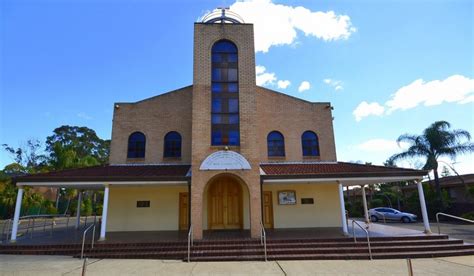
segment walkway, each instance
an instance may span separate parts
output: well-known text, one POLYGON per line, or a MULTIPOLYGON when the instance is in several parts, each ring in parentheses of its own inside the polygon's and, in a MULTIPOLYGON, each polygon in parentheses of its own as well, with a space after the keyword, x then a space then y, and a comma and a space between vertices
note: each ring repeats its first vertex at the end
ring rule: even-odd
MULTIPOLYGON (((385 275, 408 275, 407 260, 341 261, 289 261, 267 262, 217 262, 186 263, 180 261, 144 260, 95 259, 90 259, 87 268, 87 275, 214 275, 385 275)), ((20 274, 25 275, 81 275, 82 261, 70 257, 54 256, 32 256, 10 255, 0 255, 0 275, 20 274)), ((464 256, 462 257, 452 257, 429 259, 416 259, 412 260, 414 275, 454 275, 458 276, 469 275, 474 275, 474 256, 464 256)))

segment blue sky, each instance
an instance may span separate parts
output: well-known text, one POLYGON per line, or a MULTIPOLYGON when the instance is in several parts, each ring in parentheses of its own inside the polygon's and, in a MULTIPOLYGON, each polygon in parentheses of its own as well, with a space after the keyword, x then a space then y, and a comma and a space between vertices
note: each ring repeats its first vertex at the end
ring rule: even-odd
MULTIPOLYGON (((101 0, 37 1, 5 0, 1 2, 0 142, 18 146, 29 138, 45 139, 57 127, 64 124, 89 126, 103 138, 111 138, 113 102, 132 102, 192 84, 192 59, 193 23, 208 11, 219 6, 230 6, 249 22, 255 24, 258 82, 269 88, 311 101, 330 101, 334 107, 334 122, 338 159, 346 161, 362 161, 380 164, 399 149, 394 141, 402 133, 418 134, 435 120, 447 120, 456 128, 466 129, 474 135, 473 1, 382 1, 302 1, 275 1, 263 0, 236 4, 232 1, 121 1, 101 0), (299 89, 303 81, 310 85, 308 90, 299 89)), ((474 172, 474 157, 470 155, 458 159, 454 166, 461 172, 474 172)), ((9 155, 0 152, 0 168, 13 161, 9 155)))

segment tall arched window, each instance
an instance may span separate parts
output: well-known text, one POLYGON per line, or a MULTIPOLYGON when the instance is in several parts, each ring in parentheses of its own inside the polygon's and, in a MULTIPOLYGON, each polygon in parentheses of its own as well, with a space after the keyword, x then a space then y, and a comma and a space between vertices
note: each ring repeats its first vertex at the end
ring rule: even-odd
POLYGON ((301 140, 302 138, 302 146, 303 156, 318 156, 320 155, 319 148, 319 144, 317 134, 311 131, 305 131, 302 135, 301 140))
POLYGON ((235 44, 227 40, 222 40, 215 43, 212 48, 212 69, 211 84, 212 94, 211 117, 211 145, 240 145, 239 122, 239 102, 238 69, 238 61, 237 48, 235 44))
POLYGON ((171 131, 165 135, 164 142, 164 157, 181 157, 181 144, 182 140, 181 136, 178 132, 174 131, 171 131))
POLYGON ((129 136, 128 143, 128 150, 127 157, 130 158, 143 158, 145 157, 145 153, 146 139, 144 134, 140 132, 134 132, 129 136))
POLYGON ((268 134, 267 139, 268 156, 271 157, 276 157, 285 156, 285 151, 284 138, 282 134, 277 131, 273 131, 268 134))

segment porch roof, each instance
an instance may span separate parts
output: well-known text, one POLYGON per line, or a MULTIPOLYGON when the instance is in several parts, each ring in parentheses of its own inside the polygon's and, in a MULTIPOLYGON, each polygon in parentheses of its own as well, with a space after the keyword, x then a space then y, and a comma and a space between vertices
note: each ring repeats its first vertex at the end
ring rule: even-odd
MULTIPOLYGON (((108 165, 66 170, 21 176, 15 178, 16 185, 47 186, 76 186, 94 188, 99 188, 106 184, 136 185, 161 184, 174 184, 185 183, 191 178, 190 165, 176 164, 129 164, 125 165, 108 165)), ((340 182, 346 185, 355 185, 421 179, 428 171, 401 168, 359 164, 342 162, 285 162, 283 163, 264 163, 260 164, 262 180, 267 183, 278 183, 301 182, 305 183, 322 182, 340 182)))
POLYGON ((33 174, 17 177, 13 180, 19 185, 30 185, 34 184, 44 186, 52 185, 73 184, 92 185, 114 183, 140 182, 148 184, 160 182, 181 182, 189 180, 190 165, 150 165, 139 164, 135 165, 112 165, 98 166, 74 169, 70 169, 45 173, 33 174))
POLYGON ((340 182, 346 185, 354 185, 391 182, 420 179, 428 173, 427 171, 394 167, 390 167, 341 162, 300 162, 296 163, 265 163, 260 165, 263 173, 262 176, 263 181, 268 183, 301 182, 340 182))

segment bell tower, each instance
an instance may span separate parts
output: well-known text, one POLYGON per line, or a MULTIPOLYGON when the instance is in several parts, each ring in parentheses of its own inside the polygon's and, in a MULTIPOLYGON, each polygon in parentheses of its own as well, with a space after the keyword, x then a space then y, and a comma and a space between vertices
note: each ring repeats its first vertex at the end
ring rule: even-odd
POLYGON ((237 15, 224 8, 220 8, 204 17, 201 22, 194 23, 193 89, 192 102, 192 168, 191 201, 192 222, 196 238, 202 237, 203 221, 203 195, 211 178, 223 173, 232 174, 241 179, 248 188, 250 199, 250 229, 253 237, 258 237, 261 216, 260 195, 260 177, 257 142, 256 93, 255 58, 253 24, 247 24, 237 15), (244 157, 250 165, 250 170, 199 170, 205 158, 218 151, 232 151, 244 157))

